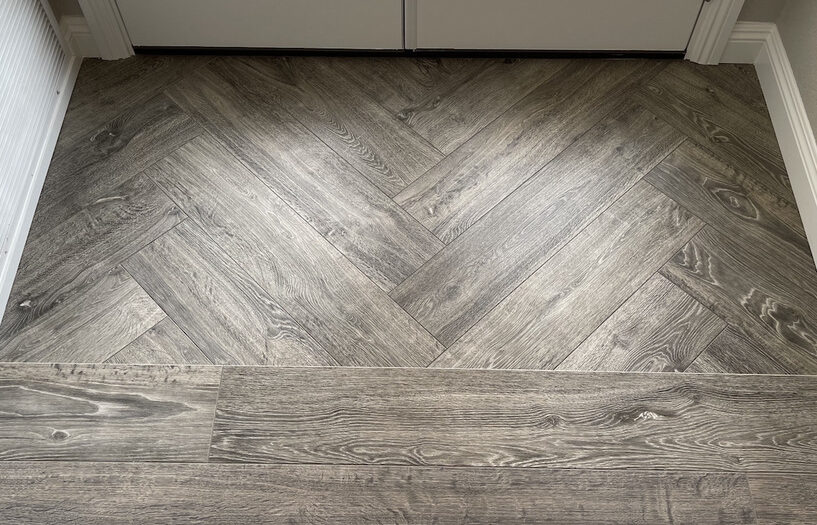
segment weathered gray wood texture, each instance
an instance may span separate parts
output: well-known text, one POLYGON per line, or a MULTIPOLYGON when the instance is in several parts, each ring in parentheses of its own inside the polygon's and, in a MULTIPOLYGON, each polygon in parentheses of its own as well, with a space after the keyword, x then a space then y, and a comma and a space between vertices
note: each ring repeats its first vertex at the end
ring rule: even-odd
POLYGON ((256 56, 230 57, 141 56, 114 62, 88 60, 83 65, 0 330, 0 360, 31 361, 467 367, 814 374, 817 370, 817 275, 758 80, 750 66, 704 67, 680 61, 646 60, 256 56))

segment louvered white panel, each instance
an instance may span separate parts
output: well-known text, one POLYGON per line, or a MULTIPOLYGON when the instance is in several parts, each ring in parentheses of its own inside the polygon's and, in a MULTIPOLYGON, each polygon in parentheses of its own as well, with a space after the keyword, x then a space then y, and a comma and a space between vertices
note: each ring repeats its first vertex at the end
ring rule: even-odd
POLYGON ((57 29, 57 24, 48 6, 39 0, 0 0, 0 304, 5 305, 53 149, 78 66, 78 60, 71 56, 57 29))

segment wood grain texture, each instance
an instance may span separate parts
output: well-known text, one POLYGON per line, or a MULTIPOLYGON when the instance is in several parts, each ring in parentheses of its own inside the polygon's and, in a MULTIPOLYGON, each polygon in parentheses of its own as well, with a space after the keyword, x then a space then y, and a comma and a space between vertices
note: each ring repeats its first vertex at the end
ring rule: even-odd
POLYGON ((333 365, 337 364, 299 324, 197 226, 188 221, 181 224, 127 260, 123 265, 163 309, 192 339, 210 361, 216 364, 232 364, 288 366, 333 365))
POLYGON ((662 63, 638 61, 573 61, 552 72, 544 83, 482 130, 396 197, 396 201, 445 242, 449 243, 596 123, 621 101, 622 91, 646 75, 653 74, 662 67, 662 63))
POLYGON ((143 367, 112 365, 56 365, 0 364, 0 460, 154 461, 206 461, 209 437, 220 372, 218 367, 175 367, 165 366, 143 367))
POLYGON ((82 295, 100 279, 132 253, 138 250, 183 220, 183 214, 154 183, 144 176, 137 176, 101 196, 96 202, 75 214, 42 236, 28 239, 0 328, 0 344, 24 329, 52 310, 75 296, 82 295))
POLYGON ((211 60, 209 56, 181 56, 137 55, 124 60, 111 61, 89 58, 84 58, 71 98, 63 124, 56 150, 55 157, 63 150, 72 148, 76 139, 114 119, 126 109, 138 107, 157 95, 166 87, 191 73, 211 60))
POLYGON ((740 241, 707 226, 662 268, 662 273, 719 316, 751 337, 759 340, 776 339, 785 344, 777 346, 781 353, 770 356, 782 362, 786 367, 799 373, 814 373, 817 369, 817 272, 810 257, 791 251, 785 256, 785 265, 781 264, 776 254, 744 245, 740 241))
POLYGON ((395 300, 445 345, 452 343, 611 204, 630 189, 636 181, 679 143, 681 138, 674 130, 637 106, 625 105, 621 111, 601 122, 490 212, 480 221, 389 294, 395 300))
POLYGON ((441 57, 333 57, 326 59, 334 69, 351 79, 360 90, 395 115, 407 108, 415 106, 432 94, 441 101, 444 94, 454 90, 466 81, 501 59, 481 58, 441 57))
POLYGON ((715 337, 719 335, 726 325, 722 320, 660 275, 654 275, 557 367, 561 370, 589 370, 659 372, 680 372, 685 370, 715 337))
POLYGON ((185 465, 123 464, 114 469, 102 464, 14 462, 0 465, 0 520, 12 523, 42 523, 56 518, 61 521, 94 524, 126 522, 221 523, 442 523, 496 524, 501 523, 549 523, 572 524, 603 523, 654 524, 658 523, 751 524, 754 517, 747 482, 743 474, 630 471, 589 471, 514 469, 291 465, 185 465))
POLYGON ((245 89, 253 89, 256 95, 276 98, 282 106, 370 181, 388 195, 393 196, 442 159, 443 155, 422 137, 404 125, 392 114, 363 93, 353 80, 331 67, 328 60, 312 57, 268 57, 258 56, 242 59, 242 64, 235 64, 232 59, 227 59, 231 72, 245 89))
POLYGON ((100 128, 96 128, 63 149, 62 153, 56 154, 52 159, 31 228, 29 238, 36 238, 49 232, 75 213, 86 207, 96 205, 110 193, 151 164, 169 153, 200 133, 200 127, 166 96, 159 95, 144 103, 123 112, 100 128))
POLYGON ((75 292, 23 328, 11 334, 5 335, 0 343, 0 361, 81 362, 100 363, 123 348, 164 317, 164 312, 127 273, 121 266, 116 266, 107 272, 97 275, 82 292, 75 292))
POLYGON ((440 357, 432 366, 459 368, 523 368, 552 369, 559 365, 565 358, 701 228, 702 224, 685 210, 646 183, 640 182, 617 201, 478 322, 440 357))
POLYGON ((668 69, 672 71, 679 69, 687 69, 692 71, 695 75, 686 77, 695 82, 698 87, 705 90, 710 90, 710 94, 725 95, 731 98, 737 98, 744 106, 744 110, 748 107, 762 115, 768 119, 768 111, 760 82, 753 64, 720 64, 716 67, 698 64, 687 61, 683 62, 677 61, 669 64, 668 69), (712 86, 718 87, 716 93, 712 86))
POLYGON ((815 472, 817 388, 812 378, 792 376, 767 376, 475 370, 331 368, 298 369, 238 367, 224 369, 217 407, 210 459, 215 462, 364 464, 589 468, 636 468, 726 471, 782 471, 815 472))
POLYGON ((537 86, 560 70, 567 62, 556 60, 508 60, 495 60, 476 75, 455 86, 443 86, 441 90, 432 92, 416 104, 404 108, 397 113, 397 117, 427 139, 445 154, 450 154, 477 132, 530 92, 537 86))
POLYGON ((750 489, 756 509, 757 523, 761 525, 808 525, 817 522, 817 501, 814 496, 817 492, 817 475, 808 475, 765 473, 753 473, 748 480, 750 489))
POLYGON ((107 363, 124 364, 212 364, 207 357, 170 318, 166 317, 160 321, 121 350, 106 360, 107 363))
POLYGON ((686 370, 687 372, 700 373, 790 374, 797 373, 797 369, 789 369, 785 364, 770 356, 786 355, 788 352, 784 344, 772 336, 762 337, 752 336, 734 327, 730 326, 714 339, 686 370))
POLYGON ((749 245, 760 246, 775 251, 783 257, 787 251, 794 249, 810 255, 810 250, 799 214, 795 206, 771 193, 752 179, 738 172, 690 142, 685 142, 666 159, 645 176, 645 180, 678 202, 704 221, 724 233, 749 245))
POLYGON ((779 148, 769 118, 748 109, 744 103, 711 84, 702 90, 702 81, 692 68, 676 67, 672 70, 660 73, 641 89, 639 100, 658 116, 675 126, 698 144, 709 149, 739 171, 756 178, 758 182, 772 190, 781 197, 793 202, 793 195, 779 148))
POLYGON ((425 366, 440 353, 441 347, 421 326, 402 310, 260 181, 227 154, 225 150, 213 141, 203 137, 193 141, 146 171, 247 273, 342 365, 381 366, 425 366))
POLYGON ((251 90, 247 85, 254 77, 245 76, 240 83, 233 73, 234 67, 221 62, 173 88, 169 93, 182 107, 198 116, 206 127, 281 198, 381 288, 388 291, 408 276, 442 247, 442 243, 290 115, 266 93, 264 81, 251 90))

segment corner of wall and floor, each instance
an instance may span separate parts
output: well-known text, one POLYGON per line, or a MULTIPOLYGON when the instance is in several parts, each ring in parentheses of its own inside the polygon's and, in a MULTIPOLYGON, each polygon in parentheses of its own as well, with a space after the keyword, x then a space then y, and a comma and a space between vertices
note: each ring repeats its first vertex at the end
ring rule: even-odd
POLYGON ((817 142, 796 79, 777 26, 774 22, 760 22, 738 21, 733 29, 720 63, 742 63, 754 65, 762 88, 796 201, 813 255, 817 253, 817 142))

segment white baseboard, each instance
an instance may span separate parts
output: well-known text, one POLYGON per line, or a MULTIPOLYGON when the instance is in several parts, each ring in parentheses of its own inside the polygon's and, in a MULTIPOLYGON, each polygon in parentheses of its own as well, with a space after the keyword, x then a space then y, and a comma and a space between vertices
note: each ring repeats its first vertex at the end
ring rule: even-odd
POLYGON ((817 141, 810 123, 788 58, 775 23, 738 22, 735 26, 721 61, 727 63, 753 63, 759 78, 795 197, 813 255, 817 256, 817 141))
MULTIPOLYGON (((47 173, 82 60, 80 56, 72 56, 59 91, 60 95, 49 122, 47 134, 40 148, 31 180, 21 208, 21 214, 17 229, 12 233, 9 249, 0 271, 0 305, 5 306, 8 300, 17 269, 20 261, 39 198, 47 173)), ((0 320, 4 310, 0 309, 0 320)))
POLYGON ((100 57, 99 50, 91 32, 86 19, 82 16, 63 16, 59 23, 61 31, 66 41, 73 51, 76 57, 100 57))

